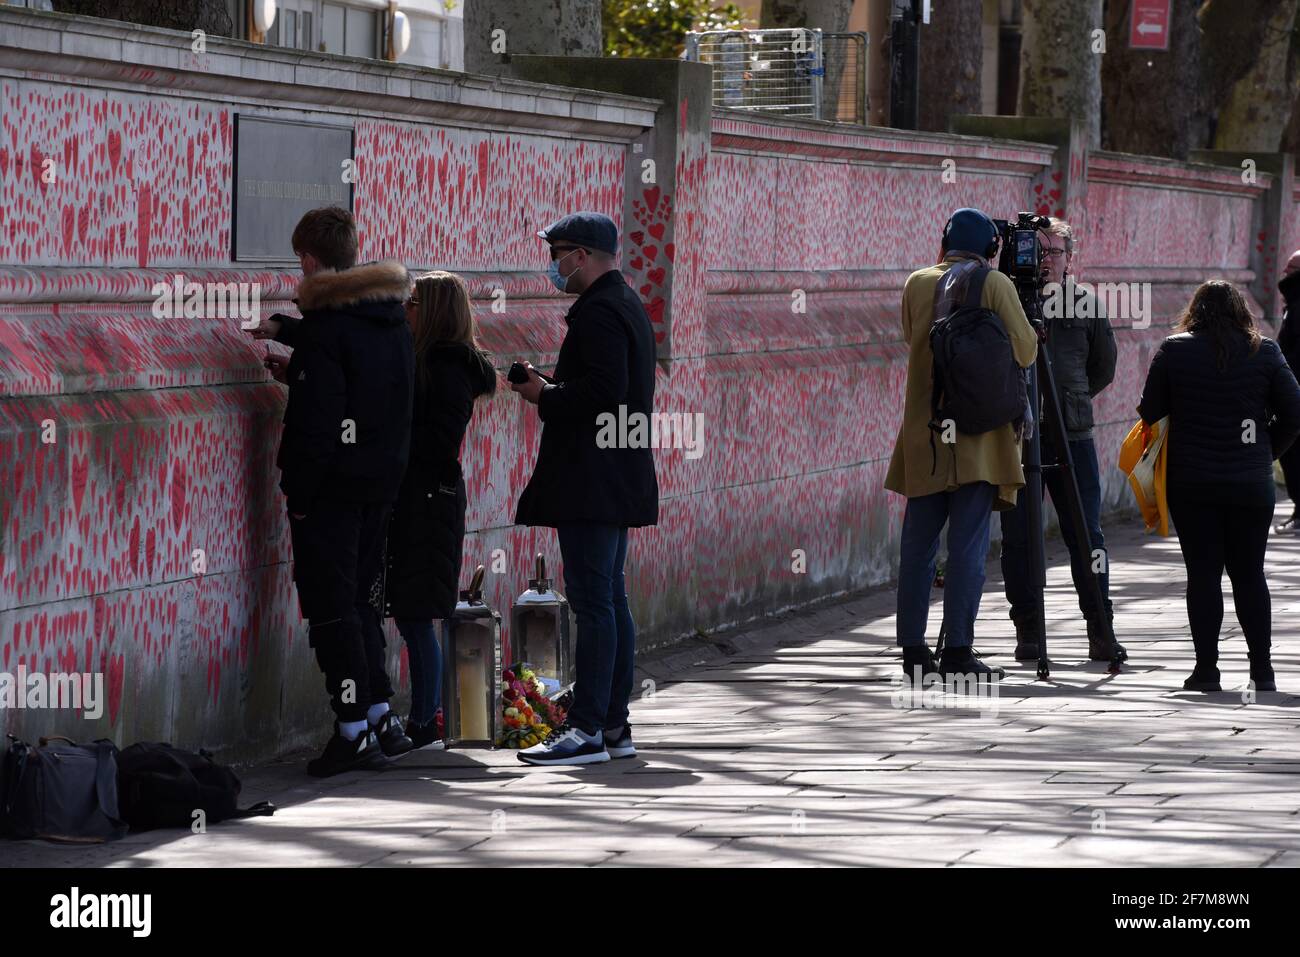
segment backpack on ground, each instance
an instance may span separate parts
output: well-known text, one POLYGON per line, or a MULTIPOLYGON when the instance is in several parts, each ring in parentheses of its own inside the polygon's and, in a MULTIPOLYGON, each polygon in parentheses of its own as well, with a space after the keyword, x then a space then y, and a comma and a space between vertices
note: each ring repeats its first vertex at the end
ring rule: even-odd
POLYGON ((988 432, 1021 418, 1026 406, 1025 382, 1004 323, 997 313, 981 305, 983 288, 990 269, 978 268, 969 278, 964 302, 931 325, 929 340, 933 356, 933 376, 930 429, 943 433, 949 419, 959 433, 971 435, 988 432))
POLYGON ((104 739, 83 746, 59 736, 41 737, 36 748, 9 734, 10 744, 0 761, 0 834, 15 839, 38 838, 60 842, 99 843, 120 839, 127 833, 127 826, 119 813, 117 778, 117 746, 104 739))
POLYGON ((165 743, 143 742, 132 745, 121 752, 118 759, 118 782, 123 817, 133 831, 164 827, 191 827, 195 820, 195 812, 201 810, 206 824, 229 819, 273 814, 276 808, 265 801, 244 810, 237 806, 242 783, 230 768, 216 763, 208 751, 188 752, 165 743))

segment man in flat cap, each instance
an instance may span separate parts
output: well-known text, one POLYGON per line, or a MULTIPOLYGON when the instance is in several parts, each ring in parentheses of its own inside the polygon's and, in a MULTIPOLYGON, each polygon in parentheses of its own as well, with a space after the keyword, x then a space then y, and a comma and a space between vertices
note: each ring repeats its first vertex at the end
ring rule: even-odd
POLYGON ((516 524, 557 528, 568 599, 577 619, 575 695, 566 722, 539 744, 520 752, 520 759, 534 765, 573 765, 634 756, 627 706, 633 683, 635 632, 625 590, 624 567, 629 529, 658 523, 658 485, 646 428, 610 443, 597 418, 633 421, 652 412, 655 377, 655 344, 648 313, 617 267, 618 235, 614 221, 600 213, 580 212, 563 217, 537 234, 550 245, 550 280, 561 292, 578 297, 566 314, 567 329, 552 378, 543 377, 527 363, 528 381, 512 384, 512 389, 537 407, 543 426, 536 467, 517 505, 516 524))

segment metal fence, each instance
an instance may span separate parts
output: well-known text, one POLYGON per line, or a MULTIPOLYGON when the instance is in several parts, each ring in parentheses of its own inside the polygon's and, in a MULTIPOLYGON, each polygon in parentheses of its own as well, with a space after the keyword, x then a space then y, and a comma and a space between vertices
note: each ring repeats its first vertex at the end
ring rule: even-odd
POLYGON ((867 34, 823 34, 822 30, 794 29, 767 29, 743 31, 702 31, 687 34, 686 58, 713 66, 713 105, 777 115, 866 124, 867 115, 866 82, 867 34))

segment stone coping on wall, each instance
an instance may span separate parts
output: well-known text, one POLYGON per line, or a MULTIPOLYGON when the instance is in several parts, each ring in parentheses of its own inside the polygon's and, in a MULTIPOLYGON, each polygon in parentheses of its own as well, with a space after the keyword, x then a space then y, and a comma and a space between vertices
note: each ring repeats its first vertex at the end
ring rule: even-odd
POLYGON ((1051 165, 1055 148, 1041 143, 1013 140, 993 140, 975 136, 870 127, 784 117, 756 116, 740 110, 714 109, 712 143, 715 149, 736 152, 782 153, 899 165, 934 166, 937 160, 960 158, 963 168, 1034 175, 1051 165))
POLYGON ((0 75, 36 75, 43 79, 86 83, 101 88, 160 88, 174 95, 260 102, 288 108, 328 108, 365 112, 369 117, 423 118, 508 129, 543 129, 625 142, 653 124, 659 101, 648 98, 575 89, 496 76, 466 74, 371 59, 286 49, 215 36, 206 36, 206 53, 193 53, 190 33, 119 22, 0 6, 0 75))
POLYGON ((1236 195, 1252 199, 1268 191, 1274 178, 1272 174, 1262 170, 1257 173, 1257 181, 1249 184, 1242 182, 1241 172, 1219 166, 1146 156, 1100 151, 1089 151, 1087 175, 1089 183, 1102 183, 1236 195))

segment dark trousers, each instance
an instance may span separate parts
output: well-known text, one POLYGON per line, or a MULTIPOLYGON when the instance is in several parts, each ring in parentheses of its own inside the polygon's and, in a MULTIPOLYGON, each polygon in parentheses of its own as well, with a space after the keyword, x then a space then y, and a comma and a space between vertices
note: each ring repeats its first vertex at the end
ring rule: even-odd
POLYGON ((295 577, 302 614, 310 624, 309 640, 324 676, 332 707, 340 723, 364 720, 370 705, 387 701, 394 693, 386 669, 384 636, 378 615, 369 600, 382 560, 382 545, 390 508, 389 503, 355 503, 318 500, 303 519, 290 518, 295 577))
POLYGON ((574 699, 568 714, 568 724, 588 734, 622 728, 628 717, 628 705, 634 677, 635 631, 627 600, 624 572, 628 533, 626 528, 592 524, 573 524, 557 528, 568 600, 576 618, 576 672, 574 699))
POLYGON ((1300 513, 1300 442, 1295 442, 1279 459, 1283 470, 1287 493, 1291 501, 1292 514, 1300 513))
POLYGON ((896 641, 901 647, 919 647, 925 643, 931 593, 935 577, 937 555, 941 533, 947 524, 947 557, 944 592, 944 620, 948 648, 970 647, 985 578, 985 562, 988 554, 990 521, 996 490, 990 483, 978 482, 960 486, 955 491, 908 498, 900 538, 900 562, 896 606, 896 641))
POLYGON ((1271 598, 1264 572, 1264 558, 1274 508, 1258 503, 1241 504, 1228 494, 1214 498, 1180 493, 1176 486, 1169 487, 1167 499, 1187 571, 1186 602, 1198 664, 1217 664, 1219 639, 1223 616, 1222 574, 1226 570, 1230 579, 1234 605, 1252 660, 1268 661, 1271 642, 1271 598))
POLYGON ((441 687, 443 672, 441 648, 433 620, 427 619, 396 619, 397 627, 407 646, 411 680, 411 708, 410 719, 413 724, 422 725, 434 719, 441 704, 441 687))
MULTIPOLYGON (((1020 492, 1015 509, 1001 512, 1002 543, 1001 562, 1006 597, 1011 606, 1011 618, 1018 622, 1032 622, 1042 597, 1032 579, 1029 568, 1030 535, 1043 533, 1029 528, 1026 488, 1020 492)), ((1094 557, 1083 549, 1070 515, 1063 471, 1055 468, 1044 471, 1043 480, 1046 491, 1057 506, 1062 538, 1069 551, 1072 577, 1081 612, 1086 620, 1100 622, 1102 618, 1095 609, 1089 580, 1093 575, 1094 557)), ((1101 521, 1101 488, 1098 459, 1093 439, 1070 441, 1070 449, 1092 550, 1106 551, 1101 521)), ((1106 614, 1110 617, 1112 606, 1108 590, 1108 572, 1102 571, 1098 576, 1106 614)), ((1043 463, 1056 463, 1056 456, 1048 442, 1042 444, 1043 463)), ((1108 555, 1103 554, 1101 568, 1108 569, 1108 555)))

